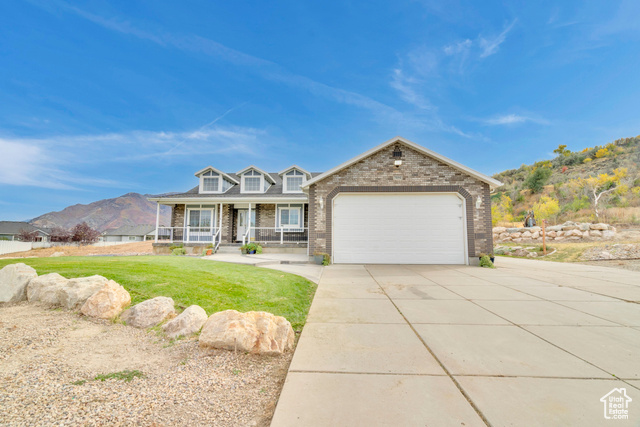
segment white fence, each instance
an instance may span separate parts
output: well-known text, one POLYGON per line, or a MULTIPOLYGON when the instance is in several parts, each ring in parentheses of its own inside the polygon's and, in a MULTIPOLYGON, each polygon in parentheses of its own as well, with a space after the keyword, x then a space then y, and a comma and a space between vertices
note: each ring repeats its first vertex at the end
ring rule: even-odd
POLYGON ((32 242, 7 241, 0 241, 0 255, 5 254, 27 251, 32 249, 32 242))

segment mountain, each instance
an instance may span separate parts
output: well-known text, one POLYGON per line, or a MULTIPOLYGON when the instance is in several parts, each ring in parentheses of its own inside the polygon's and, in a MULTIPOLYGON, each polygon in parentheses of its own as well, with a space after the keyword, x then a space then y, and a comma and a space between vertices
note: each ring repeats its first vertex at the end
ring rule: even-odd
MULTIPOLYGON (((47 228, 60 227, 68 229, 84 221, 90 226, 100 231, 125 225, 131 225, 156 224, 156 203, 147 200, 148 195, 144 195, 137 193, 129 193, 119 197, 101 200, 86 205, 80 204, 70 206, 58 212, 49 212, 30 221, 33 225, 47 228)), ((169 225, 171 208, 167 206, 161 206, 160 225, 169 225)))
POLYGON ((589 147, 573 153, 562 144, 555 151, 557 157, 496 174, 494 178, 504 183, 492 196, 492 209, 494 222, 503 225, 522 221, 529 210, 534 209, 537 218, 546 218, 552 223, 560 223, 568 220, 575 221, 593 221, 623 224, 640 223, 640 136, 628 138, 622 138, 601 146, 589 147), (596 197, 593 192, 595 187, 596 195, 602 193, 601 197, 596 197))

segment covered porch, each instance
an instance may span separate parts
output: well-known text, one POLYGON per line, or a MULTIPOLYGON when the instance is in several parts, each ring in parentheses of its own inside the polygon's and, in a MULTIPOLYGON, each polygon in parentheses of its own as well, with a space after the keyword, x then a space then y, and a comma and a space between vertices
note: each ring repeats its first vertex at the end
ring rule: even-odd
POLYGON ((212 244, 216 251, 221 246, 243 244, 253 242, 269 246, 297 247, 306 248, 308 244, 308 204, 297 201, 290 203, 259 203, 255 202, 213 203, 198 203, 172 204, 171 226, 163 226, 159 224, 159 213, 157 217, 154 246, 167 246, 179 244, 196 247, 208 247, 212 244))

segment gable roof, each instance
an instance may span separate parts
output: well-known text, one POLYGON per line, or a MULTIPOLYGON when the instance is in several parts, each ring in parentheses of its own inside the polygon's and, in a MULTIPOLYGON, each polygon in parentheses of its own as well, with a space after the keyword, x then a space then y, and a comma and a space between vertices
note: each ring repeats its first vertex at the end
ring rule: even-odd
POLYGON ((306 175, 307 179, 311 178, 312 174, 304 169, 296 165, 293 165, 277 173, 281 176, 283 175, 294 169, 295 169, 301 172, 306 175))
POLYGON ((237 172, 236 171, 236 175, 240 176, 244 173, 252 169, 264 175, 265 179, 272 184, 276 183, 274 179, 270 176, 270 174, 260 169, 253 165, 251 165, 247 167, 237 172))
POLYGON ((36 231, 40 232, 46 235, 49 235, 49 232, 41 228, 34 226, 30 223, 17 221, 0 221, 0 234, 19 234, 21 230, 25 230, 29 232, 36 231))
POLYGON ((204 168, 197 172, 195 174, 196 177, 200 177, 200 175, 210 170, 222 176, 228 180, 236 184, 240 183, 235 179, 229 175, 211 166, 206 166, 208 167, 204 168))
POLYGON ((493 189, 503 185, 501 182, 465 166, 448 158, 404 138, 397 136, 333 168, 328 171, 321 174, 304 183, 301 187, 306 189, 311 185, 328 177, 379 151, 391 145, 399 142, 406 145, 411 148, 432 158, 436 159, 449 166, 488 184, 493 189))
POLYGON ((107 230, 102 234, 107 236, 109 235, 132 236, 142 236, 146 235, 155 230, 155 225, 135 225, 133 226, 127 225, 116 228, 107 230))

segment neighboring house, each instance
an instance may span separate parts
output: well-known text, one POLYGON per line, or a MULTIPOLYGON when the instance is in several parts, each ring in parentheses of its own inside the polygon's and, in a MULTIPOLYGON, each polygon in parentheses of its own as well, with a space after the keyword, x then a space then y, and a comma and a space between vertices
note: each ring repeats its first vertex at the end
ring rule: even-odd
POLYGON ((156 227, 152 225, 138 225, 134 226, 122 226, 118 228, 106 230, 106 231, 102 233, 100 240, 106 242, 130 242, 152 240, 155 238, 155 231, 156 227))
POLYGON ((252 165, 235 173, 227 173, 210 166, 195 173, 200 184, 185 193, 149 198, 159 204, 172 206, 171 227, 160 227, 154 248, 158 253, 167 251, 167 247, 179 242, 195 254, 211 243, 216 247, 251 241, 259 242, 267 247, 298 247, 310 254, 321 252, 330 254, 334 263, 437 264, 477 264, 479 255, 493 251, 490 193, 502 183, 403 138, 396 137, 324 173, 311 173, 295 165, 276 173, 268 173, 252 165))
POLYGON ((38 236, 35 241, 44 242, 50 241, 50 230, 45 228, 33 226, 33 225, 26 222, 8 221, 0 221, 0 240, 6 240, 17 241, 21 230, 25 230, 31 232, 36 231, 38 236))

